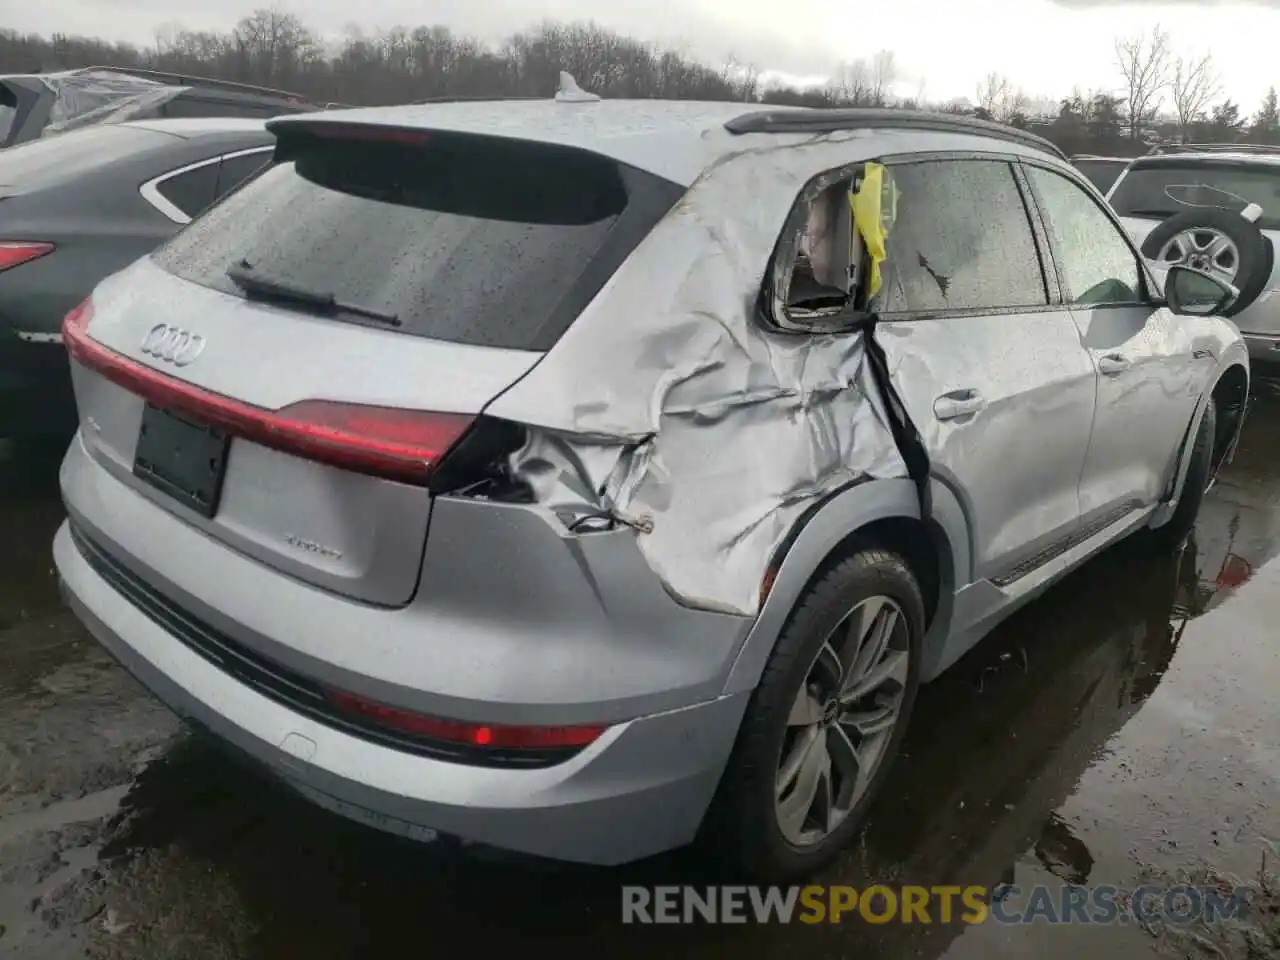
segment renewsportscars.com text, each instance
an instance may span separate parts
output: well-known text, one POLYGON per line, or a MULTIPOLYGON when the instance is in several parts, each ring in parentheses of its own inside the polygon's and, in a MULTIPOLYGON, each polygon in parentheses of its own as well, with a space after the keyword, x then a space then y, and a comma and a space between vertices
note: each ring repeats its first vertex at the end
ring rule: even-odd
POLYGON ((902 886, 874 885, 864 888, 813 885, 802 887, 723 886, 698 888, 685 886, 623 886, 622 891, 623 923, 658 924, 703 923, 834 923, 847 922, 924 924, 961 922, 973 925, 991 921, 1004 924, 1151 924, 1157 921, 1179 924, 1247 917, 1252 891, 1243 887, 1228 891, 1213 887, 1184 885, 1170 886, 1147 885, 1128 890, 1109 885, 1017 886, 902 886))

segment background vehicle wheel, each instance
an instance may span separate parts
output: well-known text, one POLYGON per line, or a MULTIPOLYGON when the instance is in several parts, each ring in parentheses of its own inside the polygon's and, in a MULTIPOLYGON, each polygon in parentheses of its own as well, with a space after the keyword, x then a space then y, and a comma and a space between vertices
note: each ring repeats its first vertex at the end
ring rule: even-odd
POLYGON ((1237 288, 1241 292, 1236 302, 1225 312, 1227 316, 1234 316, 1250 306, 1262 292, 1272 270, 1274 255, 1270 242, 1255 225, 1237 213, 1221 209, 1206 208, 1180 213, 1160 223, 1144 240, 1141 250, 1144 257, 1162 267, 1182 265, 1207 271, 1237 288))
POLYGON ((783 882, 811 872, 835 856, 858 832, 870 802, 889 770, 904 731, 918 687, 924 606, 920 590, 906 562, 891 552, 867 544, 828 571, 802 595, 773 652, 750 703, 716 797, 703 823, 703 841, 719 860, 762 882, 783 882))
POLYGON ((1191 458, 1183 488, 1173 515, 1167 523, 1152 531, 1160 545, 1171 548, 1177 548, 1185 542, 1193 528, 1205 495, 1212 481, 1214 472, 1214 452, 1216 432, 1217 401, 1210 398, 1197 432, 1191 452, 1191 458))

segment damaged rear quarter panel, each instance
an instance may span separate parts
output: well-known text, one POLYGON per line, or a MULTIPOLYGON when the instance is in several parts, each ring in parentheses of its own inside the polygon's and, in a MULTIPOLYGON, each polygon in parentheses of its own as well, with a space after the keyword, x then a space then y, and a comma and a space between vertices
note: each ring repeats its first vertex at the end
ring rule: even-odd
MULTIPOLYGON (((491 405, 487 413, 529 425, 530 441, 512 457, 512 470, 532 483, 538 503, 561 514, 610 512, 635 527, 638 547, 667 590, 685 605, 748 616, 758 613, 761 584, 768 564, 804 511, 820 498, 853 481, 907 476, 866 360, 863 334, 818 335, 775 332, 756 316, 760 286, 787 215, 805 184, 820 172, 905 149, 902 133, 860 131, 791 141, 771 138, 775 149, 747 149, 710 168, 635 251, 559 342, 533 370, 491 405)), ((991 149, 987 140, 971 136, 911 134, 908 149, 991 149)))

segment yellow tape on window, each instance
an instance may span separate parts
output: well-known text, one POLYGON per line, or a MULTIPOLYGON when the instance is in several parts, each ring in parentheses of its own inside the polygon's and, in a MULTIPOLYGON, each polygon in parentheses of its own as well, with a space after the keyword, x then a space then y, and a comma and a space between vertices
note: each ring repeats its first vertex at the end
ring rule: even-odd
POLYGON ((882 164, 867 163, 858 190, 849 196, 855 225, 866 247, 870 261, 870 274, 868 282, 868 297, 874 296, 879 292, 882 281, 880 266, 887 257, 886 242, 890 229, 895 218, 898 194, 890 176, 882 164))

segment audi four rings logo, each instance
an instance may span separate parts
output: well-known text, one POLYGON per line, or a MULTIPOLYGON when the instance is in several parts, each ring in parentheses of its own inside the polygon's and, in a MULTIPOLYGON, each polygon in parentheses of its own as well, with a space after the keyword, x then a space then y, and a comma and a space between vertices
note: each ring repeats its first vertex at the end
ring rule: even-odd
POLYGON ((173 326, 165 324, 156 324, 144 337, 141 348, 142 353, 162 360, 180 367, 189 364, 197 358, 205 346, 205 338, 173 326))

